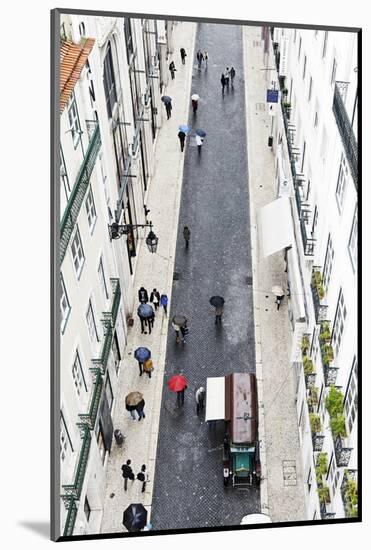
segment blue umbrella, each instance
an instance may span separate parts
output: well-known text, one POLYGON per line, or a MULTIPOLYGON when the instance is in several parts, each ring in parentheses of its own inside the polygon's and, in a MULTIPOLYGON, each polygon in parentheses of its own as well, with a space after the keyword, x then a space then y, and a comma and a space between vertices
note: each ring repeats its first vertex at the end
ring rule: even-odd
POLYGON ((161 98, 161 102, 162 100, 166 105, 166 103, 170 103, 172 99, 171 97, 167 96, 162 96, 161 98))
POLYGON ((153 307, 148 304, 140 304, 140 305, 138 308, 137 312, 140 317, 147 318, 151 317, 154 312, 153 307))
POLYGON ((186 133, 189 131, 189 127, 188 126, 184 124, 185 125, 180 125, 179 128, 180 131, 186 133))
POLYGON ((200 136, 200 137, 204 137, 206 136, 206 132, 204 130, 200 129, 196 129, 196 134, 200 136))
POLYGON ((147 360, 151 357, 151 352, 148 348, 144 347, 140 347, 136 349, 134 353, 134 356, 137 361, 143 362, 147 360))

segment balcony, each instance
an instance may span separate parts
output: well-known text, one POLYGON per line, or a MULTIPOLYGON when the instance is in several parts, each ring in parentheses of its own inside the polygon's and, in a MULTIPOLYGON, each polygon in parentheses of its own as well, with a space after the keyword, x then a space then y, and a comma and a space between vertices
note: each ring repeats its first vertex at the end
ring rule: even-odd
POLYGON ((82 424, 87 426, 90 430, 94 430, 96 420, 103 386, 103 378, 100 369, 96 368, 92 368, 91 371, 95 377, 94 386, 90 402, 88 414, 79 414, 82 424))
POLYGON ((65 502, 65 506, 68 511, 64 529, 63 536, 72 536, 73 534, 77 513, 77 508, 75 499, 71 496, 67 497, 62 497, 65 502))
POLYGON ((300 226, 303 244, 304 254, 306 256, 314 256, 314 252, 316 240, 311 237, 308 236, 309 231, 309 227, 301 216, 300 222, 300 226))
POLYGON ((347 447, 345 440, 339 435, 334 442, 336 462, 338 467, 347 467, 349 464, 352 448, 347 447))
MULTIPOLYGON (((105 374, 108 362, 109 354, 111 349, 113 337, 113 329, 112 324, 110 319, 107 318, 102 321, 104 329, 104 339, 101 351, 100 357, 97 359, 92 359, 92 363, 99 369, 102 375, 105 374)), ((112 314, 110 311, 107 315, 111 316, 112 314)))
POLYGON ((344 471, 343 482, 342 480, 341 489, 340 488, 344 509, 346 517, 358 517, 358 496, 357 475, 357 471, 348 469, 344 471))
POLYGON ((101 144, 101 140, 100 131, 98 123, 94 123, 94 128, 91 133, 89 129, 89 122, 88 126, 89 144, 69 200, 61 221, 60 232, 60 261, 63 261, 68 245, 89 185, 90 179, 101 144))
POLYGON ((91 437, 90 432, 87 425, 80 426, 82 437, 82 444, 81 448, 78 462, 75 475, 74 482, 72 485, 64 485, 62 486, 65 491, 65 495, 61 496, 65 501, 72 499, 79 500, 85 475, 87 465, 91 442, 91 437))
POLYGON ((334 518, 336 514, 328 510, 328 504, 324 502, 321 502, 320 505, 320 511, 321 519, 325 520, 332 519, 334 518))
POLYGON ((111 321, 112 327, 115 327, 119 308, 121 297, 121 290, 120 288, 119 279, 115 278, 110 279, 112 285, 113 293, 113 297, 110 311, 103 313, 105 320, 111 321))
POLYGON ((333 365, 334 355, 333 349, 331 343, 331 338, 330 321, 326 320, 320 320, 320 331, 319 335, 320 347, 320 351, 324 374, 325 387, 334 386, 336 383, 338 368, 333 365))
POLYGON ((318 324, 326 320, 328 306, 323 303, 325 292, 324 288, 322 284, 322 279, 319 267, 313 267, 312 275, 311 280, 311 291, 313 302, 316 323, 318 324))
POLYGON ((358 188, 358 146, 348 114, 343 99, 346 95, 348 84, 347 82, 341 82, 337 81, 334 88, 333 111, 343 145, 345 153, 356 188, 358 188))

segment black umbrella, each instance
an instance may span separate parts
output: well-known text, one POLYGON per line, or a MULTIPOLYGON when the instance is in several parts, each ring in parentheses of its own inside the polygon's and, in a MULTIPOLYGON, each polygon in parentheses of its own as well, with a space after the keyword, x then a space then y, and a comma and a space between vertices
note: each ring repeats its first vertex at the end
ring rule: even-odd
POLYGON ((187 318, 185 316, 181 315, 174 315, 172 319, 172 322, 176 325, 180 327, 184 326, 187 322, 187 318))
POLYGON ((225 301, 223 297, 219 296, 212 296, 209 301, 212 306, 217 307, 223 307, 225 301))
POLYGON ((122 524, 126 527, 128 531, 133 532, 139 531, 144 528, 147 523, 147 511, 141 503, 135 503, 137 504, 132 504, 124 511, 123 515, 123 519, 122 524))
POLYGON ((195 131, 196 135, 197 135, 201 137, 205 137, 206 136, 206 132, 202 129, 196 129, 196 133, 195 131))
POLYGON ((162 96, 161 98, 161 102, 162 100, 164 104, 169 103, 172 101, 172 98, 168 96, 162 96))

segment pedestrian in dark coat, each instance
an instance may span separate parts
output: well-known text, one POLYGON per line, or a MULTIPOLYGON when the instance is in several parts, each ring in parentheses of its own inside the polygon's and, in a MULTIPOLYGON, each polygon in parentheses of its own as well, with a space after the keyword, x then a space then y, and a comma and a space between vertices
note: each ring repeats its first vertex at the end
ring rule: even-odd
POLYGON ((232 66, 230 70, 230 74, 231 82, 232 88, 233 86, 233 84, 236 72, 235 71, 234 67, 232 66))
POLYGON ((145 418, 144 410, 145 402, 143 398, 137 405, 135 410, 137 411, 139 417, 138 420, 139 421, 143 418, 145 418))
POLYGON ((153 311, 151 315, 151 316, 146 319, 146 323, 148 327, 149 331, 149 334, 151 334, 151 331, 154 325, 155 315, 153 311))
POLYGON ((142 482, 142 493, 145 492, 146 483, 148 482, 148 474, 146 471, 146 465, 142 465, 141 470, 137 475, 137 479, 141 482, 142 482))
POLYGON ((184 395, 185 391, 187 388, 187 386, 186 386, 181 390, 176 392, 177 394, 177 402, 178 406, 183 406, 184 404, 184 395))
POLYGON ((183 48, 184 47, 180 48, 180 54, 183 66, 185 63, 185 58, 187 54, 186 53, 185 49, 183 48))
POLYGON ((182 335, 182 343, 185 344, 186 342, 185 336, 189 333, 189 328, 187 327, 187 323, 184 324, 184 325, 180 327, 180 331, 182 335))
POLYGON ((147 325, 147 320, 138 313, 139 319, 140 319, 141 327, 141 334, 147 334, 146 330, 145 329, 147 325))
POLYGON ((188 250, 189 244, 189 243, 191 232, 188 226, 184 226, 183 233, 183 234, 185 241, 186 247, 188 250))
POLYGON ((147 359, 144 363, 143 365, 143 369, 146 374, 147 374, 150 379, 151 377, 151 373, 154 369, 152 360, 151 359, 147 359))
POLYGON ((198 416, 200 412, 204 407, 204 401, 206 393, 205 388, 201 386, 202 387, 198 388, 195 394, 196 404, 196 410, 198 416))
POLYGON ((221 320, 223 312, 223 306, 220 306, 215 308, 215 324, 218 324, 218 322, 221 326, 221 320))
POLYGON ((170 65, 169 63, 169 69, 171 74, 171 78, 174 79, 175 77, 175 72, 176 70, 174 61, 171 61, 170 65))
POLYGON ((226 80, 224 74, 225 73, 222 73, 221 77, 220 81, 221 79, 222 89, 222 93, 224 96, 224 89, 226 85, 226 80))
POLYGON ((171 117, 171 113, 172 107, 171 101, 170 101, 166 103, 165 102, 165 106, 167 115, 167 119, 169 119, 171 117))
POLYGON ((147 303, 148 301, 148 293, 146 289, 143 286, 139 289, 138 294, 138 298, 140 303, 147 303))
POLYGON ((160 293, 154 288, 150 296, 150 302, 154 304, 155 310, 157 310, 159 306, 160 297, 160 293))
POLYGON ((202 62, 204 58, 202 53, 201 50, 198 50, 196 55, 198 62, 198 67, 201 68, 202 62))
POLYGON ((168 298, 166 294, 162 294, 160 297, 160 304, 163 308, 166 315, 167 315, 167 312, 168 298))
POLYGON ((193 113, 196 114, 198 106, 198 100, 192 99, 192 101, 193 113))
POLYGON ((185 140, 186 135, 185 132, 181 131, 178 132, 178 137, 180 141, 181 150, 183 153, 185 140))
POLYGON ((228 88, 229 86, 229 80, 230 72, 229 67, 226 67, 224 74, 226 85, 228 88))
POLYGON ((132 482, 135 478, 134 474, 130 465, 132 460, 128 459, 125 464, 123 464, 121 468, 122 470, 122 476, 124 479, 124 488, 125 492, 127 489, 127 485, 128 479, 132 480, 132 482))

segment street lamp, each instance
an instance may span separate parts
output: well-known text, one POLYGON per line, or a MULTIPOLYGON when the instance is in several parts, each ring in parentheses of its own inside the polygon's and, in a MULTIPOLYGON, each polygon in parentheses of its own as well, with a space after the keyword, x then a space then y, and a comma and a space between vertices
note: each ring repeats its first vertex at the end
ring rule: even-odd
POLYGON ((130 231, 139 227, 149 227, 150 231, 146 239, 146 243, 148 248, 151 253, 155 253, 157 249, 158 238, 152 230, 152 222, 144 224, 130 224, 120 225, 115 222, 108 226, 110 240, 115 239, 119 239, 122 235, 126 235, 130 233, 130 231))

